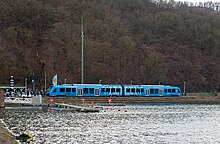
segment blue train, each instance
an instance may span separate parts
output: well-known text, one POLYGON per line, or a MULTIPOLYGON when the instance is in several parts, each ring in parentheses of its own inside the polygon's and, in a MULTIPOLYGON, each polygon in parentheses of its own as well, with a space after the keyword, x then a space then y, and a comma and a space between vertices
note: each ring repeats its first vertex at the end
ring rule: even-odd
POLYGON ((156 97, 167 97, 178 96, 182 96, 182 93, 179 87, 174 86, 160 85, 112 85, 92 84, 64 84, 62 85, 53 85, 49 87, 46 93, 47 96, 54 97, 62 96, 69 97, 76 97, 80 96, 87 97, 105 97, 116 96, 121 97, 136 96, 145 97, 143 96, 156 97))

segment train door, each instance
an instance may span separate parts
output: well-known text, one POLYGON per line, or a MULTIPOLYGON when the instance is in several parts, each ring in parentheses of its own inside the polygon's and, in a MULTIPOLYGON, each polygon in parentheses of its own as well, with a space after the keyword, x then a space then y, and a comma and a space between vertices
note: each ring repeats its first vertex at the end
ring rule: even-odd
POLYGON ((95 96, 99 96, 99 89, 96 88, 95 91, 95 96))
POLYGON ((78 91, 78 96, 82 96, 82 88, 79 88, 78 91))
POLYGON ((149 91, 150 90, 146 89, 146 96, 149 96, 149 91))
POLYGON ((162 96, 163 92, 162 94, 162 89, 160 89, 159 92, 159 96, 162 96))

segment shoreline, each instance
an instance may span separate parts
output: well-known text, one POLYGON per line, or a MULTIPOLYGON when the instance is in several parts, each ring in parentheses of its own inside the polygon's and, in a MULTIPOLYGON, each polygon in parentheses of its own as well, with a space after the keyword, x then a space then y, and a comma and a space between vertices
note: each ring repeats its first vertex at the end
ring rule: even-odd
POLYGON ((0 143, 5 144, 19 144, 19 142, 15 139, 13 135, 8 129, 5 125, 3 121, 3 120, 0 119, 0 143))
MULTIPOLYGON (((134 104, 137 103, 172 103, 191 104, 220 104, 220 96, 183 96, 181 97, 54 97, 54 102, 60 103, 77 104, 82 104, 82 99, 84 99, 84 102, 88 104, 93 102, 96 103, 108 103, 108 100, 111 99, 111 102, 114 103, 134 104)), ((43 104, 50 104, 50 98, 52 97, 43 97, 43 104)))

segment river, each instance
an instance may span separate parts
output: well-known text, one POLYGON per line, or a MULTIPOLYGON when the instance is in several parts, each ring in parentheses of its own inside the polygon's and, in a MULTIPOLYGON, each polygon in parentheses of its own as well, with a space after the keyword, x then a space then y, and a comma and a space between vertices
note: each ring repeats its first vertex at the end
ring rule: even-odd
POLYGON ((34 138, 32 143, 37 144, 43 143, 48 144, 72 144, 76 143, 91 144, 98 144, 107 143, 113 144, 117 143, 128 144, 167 144, 174 143, 179 144, 190 143, 194 144, 207 143, 220 143, 220 105, 208 105, 202 104, 198 105, 194 104, 144 104, 140 105, 132 105, 112 107, 105 107, 98 113, 82 113, 67 111, 49 111, 45 112, 38 108, 12 108, 0 109, 0 117, 16 135, 22 132, 34 134, 34 138))

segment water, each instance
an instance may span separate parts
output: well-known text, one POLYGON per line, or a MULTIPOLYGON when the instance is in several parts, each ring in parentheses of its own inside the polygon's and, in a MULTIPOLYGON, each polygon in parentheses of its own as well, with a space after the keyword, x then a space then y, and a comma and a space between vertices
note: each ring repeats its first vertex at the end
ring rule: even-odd
POLYGON ((154 144, 168 144, 173 143, 179 144, 190 143, 194 144, 207 143, 220 143, 220 105, 202 105, 158 104, 148 104, 144 105, 130 105, 123 107, 106 107, 99 113, 81 113, 65 111, 56 111, 44 112, 39 109, 6 109, 0 110, 0 118, 4 120, 4 121, 14 133, 18 134, 22 132, 31 133, 34 135, 34 144, 38 144, 42 143, 49 144, 64 144, 83 143, 88 144, 93 143, 97 144, 108 143, 112 144, 116 143, 129 144, 147 144, 145 143, 154 144))

